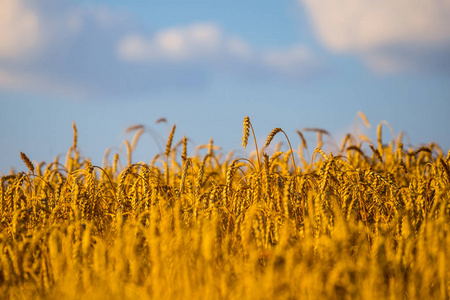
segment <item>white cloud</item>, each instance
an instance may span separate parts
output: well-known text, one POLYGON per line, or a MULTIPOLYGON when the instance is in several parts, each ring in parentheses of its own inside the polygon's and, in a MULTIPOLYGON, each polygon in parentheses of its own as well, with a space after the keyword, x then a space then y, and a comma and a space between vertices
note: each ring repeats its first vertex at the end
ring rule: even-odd
POLYGON ((107 8, 93 5, 84 6, 73 2, 64 2, 57 0, 38 1, 28 0, 0 0, 0 88, 33 92, 72 96, 89 95, 96 97, 118 96, 148 93, 165 90, 203 88, 215 74, 226 74, 248 80, 275 78, 297 80, 314 72, 318 67, 317 60, 307 49, 297 46, 287 49, 270 49, 263 51, 257 50, 240 38, 226 32, 215 23, 197 23, 179 27, 168 28, 152 33, 146 31, 129 17, 107 8))
POLYGON ((220 27, 212 23, 201 23, 199 24, 193 24, 182 27, 171 28, 160 31, 153 35, 142 35, 130 34, 122 38, 117 47, 117 51, 119 58, 125 61, 137 61, 152 62, 164 60, 173 61, 191 61, 195 60, 210 61, 224 56, 241 57, 247 57, 251 54, 250 46, 238 38, 226 36, 220 27))
POLYGON ((269 51, 263 54, 263 59, 266 64, 271 67, 287 75, 294 76, 300 76, 308 74, 312 70, 319 67, 318 62, 315 58, 313 54, 306 48, 302 46, 298 46, 290 49, 285 50, 281 51, 269 51))
POLYGON ((239 65, 250 70, 258 69, 266 74, 272 73, 293 78, 299 78, 310 74, 320 68, 319 60, 304 46, 295 46, 285 49, 258 51, 239 38, 235 36, 225 34, 221 28, 215 24, 208 23, 204 24, 193 24, 183 27, 172 28, 160 31, 153 35, 142 35, 130 34, 122 38, 117 47, 117 56, 125 62, 144 63, 150 64, 163 61, 171 62, 208 64, 210 68, 226 67, 239 65))
POLYGON ((20 1, 14 0, 0 0, 0 58, 6 58, 10 59, 22 56, 32 51, 35 51, 41 37, 41 23, 39 18, 34 12, 23 5, 20 1))
POLYGON ((153 61, 166 60, 179 61, 196 59, 208 57, 212 56, 218 53, 223 42, 222 33, 220 29, 214 24, 195 24, 190 26, 166 29, 161 31, 150 37, 132 33, 122 38, 117 47, 117 52, 120 58, 126 61, 153 61))
POLYGON ((226 42, 226 47, 227 51, 234 56, 241 57, 244 59, 249 59, 252 54, 252 50, 250 46, 239 38, 237 37, 229 37, 227 44, 226 42))
POLYGON ((336 52, 361 55, 367 64, 377 71, 388 72, 411 69, 439 67, 437 61, 448 60, 450 52, 450 0, 345 0, 341 1, 327 0, 299 0, 308 10, 320 38, 327 47, 336 52))

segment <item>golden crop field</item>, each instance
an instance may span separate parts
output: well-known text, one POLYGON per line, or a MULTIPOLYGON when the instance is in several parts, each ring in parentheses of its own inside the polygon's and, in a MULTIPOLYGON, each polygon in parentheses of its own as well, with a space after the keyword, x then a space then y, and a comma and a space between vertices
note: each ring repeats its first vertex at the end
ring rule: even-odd
MULTIPOLYGON (((382 141, 382 129, 390 128, 387 123, 379 123, 377 131, 378 139, 373 144, 367 137, 347 135, 335 153, 323 152, 323 137, 329 133, 320 129, 308 129, 317 133, 317 145, 307 145, 302 132, 290 137, 280 128, 276 128, 268 135, 265 145, 258 145, 250 119, 245 117, 242 142, 248 156, 244 157, 220 153, 212 141, 188 153, 189 138, 174 142, 175 125, 167 139, 166 149, 151 161, 131 164, 133 150, 145 129, 142 125, 128 129, 136 135, 131 143, 126 141, 127 154, 114 154, 111 162, 106 157, 102 166, 96 166, 81 156, 77 144, 77 132, 74 124, 74 141, 64 161, 58 159, 46 164, 33 163, 25 154, 20 153, 28 171, 0 177, 0 299, 373 299, 448 299, 450 295, 450 154, 435 144, 406 148, 400 135, 389 141, 382 141)), ((359 115, 368 126, 364 115, 359 115)))

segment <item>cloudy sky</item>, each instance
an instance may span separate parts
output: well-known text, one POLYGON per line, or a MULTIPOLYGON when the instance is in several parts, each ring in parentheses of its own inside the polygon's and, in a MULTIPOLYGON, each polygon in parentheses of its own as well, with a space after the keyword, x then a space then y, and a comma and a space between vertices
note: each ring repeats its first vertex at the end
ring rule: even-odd
MULTIPOLYGON (((243 118, 249 114, 259 139, 263 140, 273 127, 282 127, 295 145, 300 142, 295 130, 311 127, 324 128, 333 135, 325 141, 332 148, 345 133, 363 133, 374 139, 377 124, 384 120, 389 122, 396 135, 405 130, 405 144, 418 145, 435 141, 447 152, 450 144, 450 0, 341 0, 215 1, 203 0, 181 1, 170 0, 160 1, 147 0, 75 1, 0 0, 0 172, 7 173, 12 166, 18 170, 26 170, 18 153, 23 150, 35 162, 50 161, 58 154, 63 159, 72 142, 72 122, 77 123, 80 147, 84 156, 91 158, 94 164, 101 165, 105 150, 124 153, 122 141, 134 138, 125 132, 127 127, 142 123, 147 129, 139 142, 133 161, 149 161, 158 152, 172 125, 177 124, 176 141, 187 135, 193 147, 208 143, 210 138, 226 152, 233 150, 242 153, 240 145, 243 118), (357 115, 358 110, 364 112, 372 124, 372 129, 366 129, 357 115), (154 122, 161 118, 167 118, 167 124, 154 122)), ((306 132, 312 153, 315 146, 315 134, 306 132)), ((387 142, 393 136, 386 127, 383 137, 387 142)))

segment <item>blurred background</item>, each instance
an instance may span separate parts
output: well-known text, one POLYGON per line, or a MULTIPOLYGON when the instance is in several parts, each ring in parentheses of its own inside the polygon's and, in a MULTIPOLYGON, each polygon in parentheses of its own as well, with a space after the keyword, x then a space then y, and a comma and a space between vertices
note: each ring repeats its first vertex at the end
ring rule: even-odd
MULTIPOLYGON (((273 127, 282 127, 296 147, 301 141, 295 130, 314 127, 327 130, 332 137, 324 137, 325 146, 335 153, 346 133, 363 134, 376 141, 376 125, 384 120, 388 121, 396 136, 403 130, 405 146, 437 142, 447 154, 450 141, 450 2, 442 0, 413 1, 399 0, 335 0, 220 1, 198 0, 185 1, 121 0, 100 1, 90 0, 66 1, 0 0, 0 173, 7 174, 12 166, 17 171, 28 170, 19 157, 20 150, 35 162, 50 162, 59 154, 62 162, 72 142, 72 121, 78 127, 78 148, 97 165, 101 165, 106 148, 123 154, 122 163, 126 163, 124 139, 132 140, 134 133, 125 133, 128 127, 139 124, 145 125, 146 131, 139 141, 132 162, 149 161, 162 149, 173 124, 177 125, 174 144, 186 134, 192 148, 208 143, 210 138, 225 152, 234 150, 241 155, 242 119, 249 115, 261 145, 273 127), (367 129, 357 115, 358 111, 364 112, 373 127, 367 129), (154 122, 163 117, 167 122, 154 122)), ((316 146, 315 132, 304 131, 310 155, 316 146)), ((393 138, 387 127, 383 127, 383 140, 387 142, 393 138)), ((275 141, 284 141, 280 136, 275 141)))

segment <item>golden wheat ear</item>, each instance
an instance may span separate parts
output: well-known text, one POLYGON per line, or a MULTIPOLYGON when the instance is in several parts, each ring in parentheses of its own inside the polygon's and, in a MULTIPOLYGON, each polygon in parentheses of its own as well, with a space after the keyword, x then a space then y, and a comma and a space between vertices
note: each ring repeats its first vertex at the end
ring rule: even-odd
POLYGON ((278 128, 275 128, 271 131, 266 140, 265 146, 263 147, 267 148, 269 146, 276 134, 282 132, 286 138, 287 141, 289 146, 291 158, 292 158, 292 162, 294 167, 294 172, 297 172, 297 169, 294 156, 293 154, 293 150, 289 139, 285 131, 284 131, 280 128, 276 127, 278 128))
POLYGON ((72 147, 74 151, 77 147, 77 136, 78 138, 77 132, 77 128, 75 122, 72 123, 73 129, 73 145, 72 147))
POLYGON ((267 138, 266 141, 265 146, 263 147, 267 148, 268 147, 275 136, 277 134, 283 130, 280 128, 274 128, 270 133, 267 138))
POLYGON ((303 148, 307 149, 307 144, 303 134, 300 130, 298 130, 296 131, 300 138, 301 139, 303 148))
POLYGON ((176 129, 176 125, 173 125, 171 132, 170 132, 168 140, 166 145, 165 156, 168 157, 171 147, 174 135, 175 129, 176 129))
POLYGON ((248 143, 248 139, 250 132, 250 119, 247 115, 244 119, 243 124, 243 130, 242 145, 244 149, 245 149, 248 143))
POLYGON ((245 149, 248 143, 249 133, 250 135, 250 130, 251 128, 255 144, 255 148, 258 161, 258 168, 261 169, 261 163, 260 156, 256 139, 255 132, 251 123, 250 120, 249 116, 247 116, 244 118, 243 125, 243 132, 242 145, 244 148, 245 149))
POLYGON ((20 155, 22 160, 26 165, 29 170, 34 174, 34 170, 35 170, 34 166, 31 161, 26 155, 25 153, 21 152, 20 151, 20 155))
POLYGON ((367 128, 371 128, 371 125, 366 116, 363 112, 360 111, 356 114, 360 117, 364 124, 367 128))

